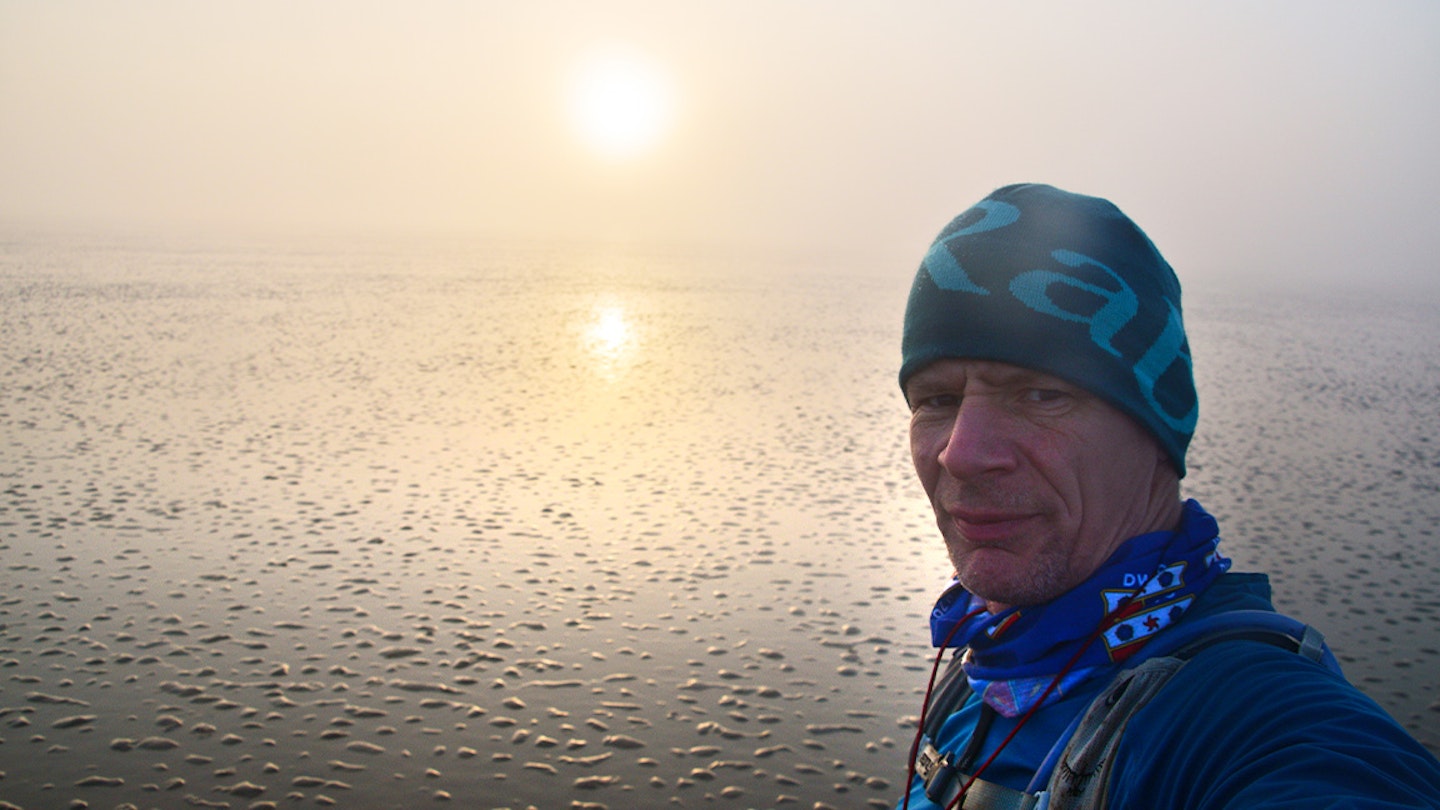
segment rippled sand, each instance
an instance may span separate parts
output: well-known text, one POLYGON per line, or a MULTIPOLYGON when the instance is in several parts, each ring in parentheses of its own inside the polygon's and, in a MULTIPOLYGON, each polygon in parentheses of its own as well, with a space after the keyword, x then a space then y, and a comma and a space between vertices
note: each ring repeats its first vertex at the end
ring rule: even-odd
MULTIPOLYGON (((0 256, 4 366, 0 395, 0 798, 17 807, 327 806, 606 807, 891 807, 929 664, 924 618, 947 569, 908 465, 904 410, 893 381, 906 280, 766 260, 569 249, 236 252, 12 244, 0 256)), ((1238 568, 1275 568, 1282 605, 1325 629, 1355 679, 1429 745, 1440 749, 1437 498, 1435 326, 1360 319, 1366 332, 1339 352, 1309 343, 1339 338, 1307 316, 1216 303, 1191 309, 1205 408, 1189 486, 1223 521, 1238 568), (1405 347, 1392 339, 1417 328, 1429 336, 1405 347)))

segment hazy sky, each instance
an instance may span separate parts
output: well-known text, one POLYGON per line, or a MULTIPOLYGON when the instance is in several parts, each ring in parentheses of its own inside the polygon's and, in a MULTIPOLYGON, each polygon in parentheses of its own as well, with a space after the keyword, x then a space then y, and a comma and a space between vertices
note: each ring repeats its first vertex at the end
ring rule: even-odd
POLYGON ((133 227, 160 229, 430 232, 772 245, 918 262, 925 245, 948 219, 999 184, 1041 180, 1113 199, 1145 227, 1187 281, 1266 278, 1430 280, 1440 275, 1440 2, 1017 2, 793 0, 439 2, 0 0, 0 226, 133 227), (581 67, 596 48, 625 49, 672 102, 654 144, 617 159, 580 135, 567 105, 581 67))

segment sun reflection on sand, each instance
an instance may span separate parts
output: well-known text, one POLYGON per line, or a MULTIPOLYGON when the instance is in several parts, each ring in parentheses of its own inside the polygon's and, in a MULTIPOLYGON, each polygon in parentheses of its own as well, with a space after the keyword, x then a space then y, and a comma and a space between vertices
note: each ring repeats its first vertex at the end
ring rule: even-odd
POLYGON ((613 379, 627 365, 637 348, 637 339, 624 307, 611 303, 597 305, 593 311, 591 320, 584 334, 584 347, 595 363, 596 370, 608 379, 613 379))

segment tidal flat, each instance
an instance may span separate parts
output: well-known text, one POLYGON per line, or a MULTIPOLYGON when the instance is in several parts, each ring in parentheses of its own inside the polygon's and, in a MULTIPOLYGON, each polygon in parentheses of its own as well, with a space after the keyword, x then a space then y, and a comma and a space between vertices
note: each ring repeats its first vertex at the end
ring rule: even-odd
MULTIPOLYGON (((836 270, 818 259, 573 246, 499 245, 229 249, 10 239, 0 251, 0 801, 2 807, 700 807, 893 807, 932 655, 925 620, 950 571, 908 458, 907 415, 895 382, 901 314, 912 268, 836 270)), ((1440 321, 1432 304, 1254 299, 1213 294, 1186 301, 1203 409, 1185 490, 1218 516, 1235 569, 1269 571, 1280 607, 1325 631, 1351 678, 1434 751, 1440 751, 1440 374, 1440 321)))

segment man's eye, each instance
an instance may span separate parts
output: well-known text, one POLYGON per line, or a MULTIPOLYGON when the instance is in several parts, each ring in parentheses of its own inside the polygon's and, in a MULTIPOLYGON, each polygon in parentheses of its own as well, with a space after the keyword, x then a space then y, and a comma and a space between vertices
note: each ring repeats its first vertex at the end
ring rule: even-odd
POLYGON ((958 406, 961 399, 960 395, 948 394, 936 394, 918 398, 913 405, 916 410, 929 410, 952 409, 958 406))
POLYGON ((1024 391, 1023 396, 1023 400, 1028 403, 1037 404, 1047 404, 1056 403, 1061 401, 1068 397, 1067 392, 1057 389, 1031 388, 1024 391))

